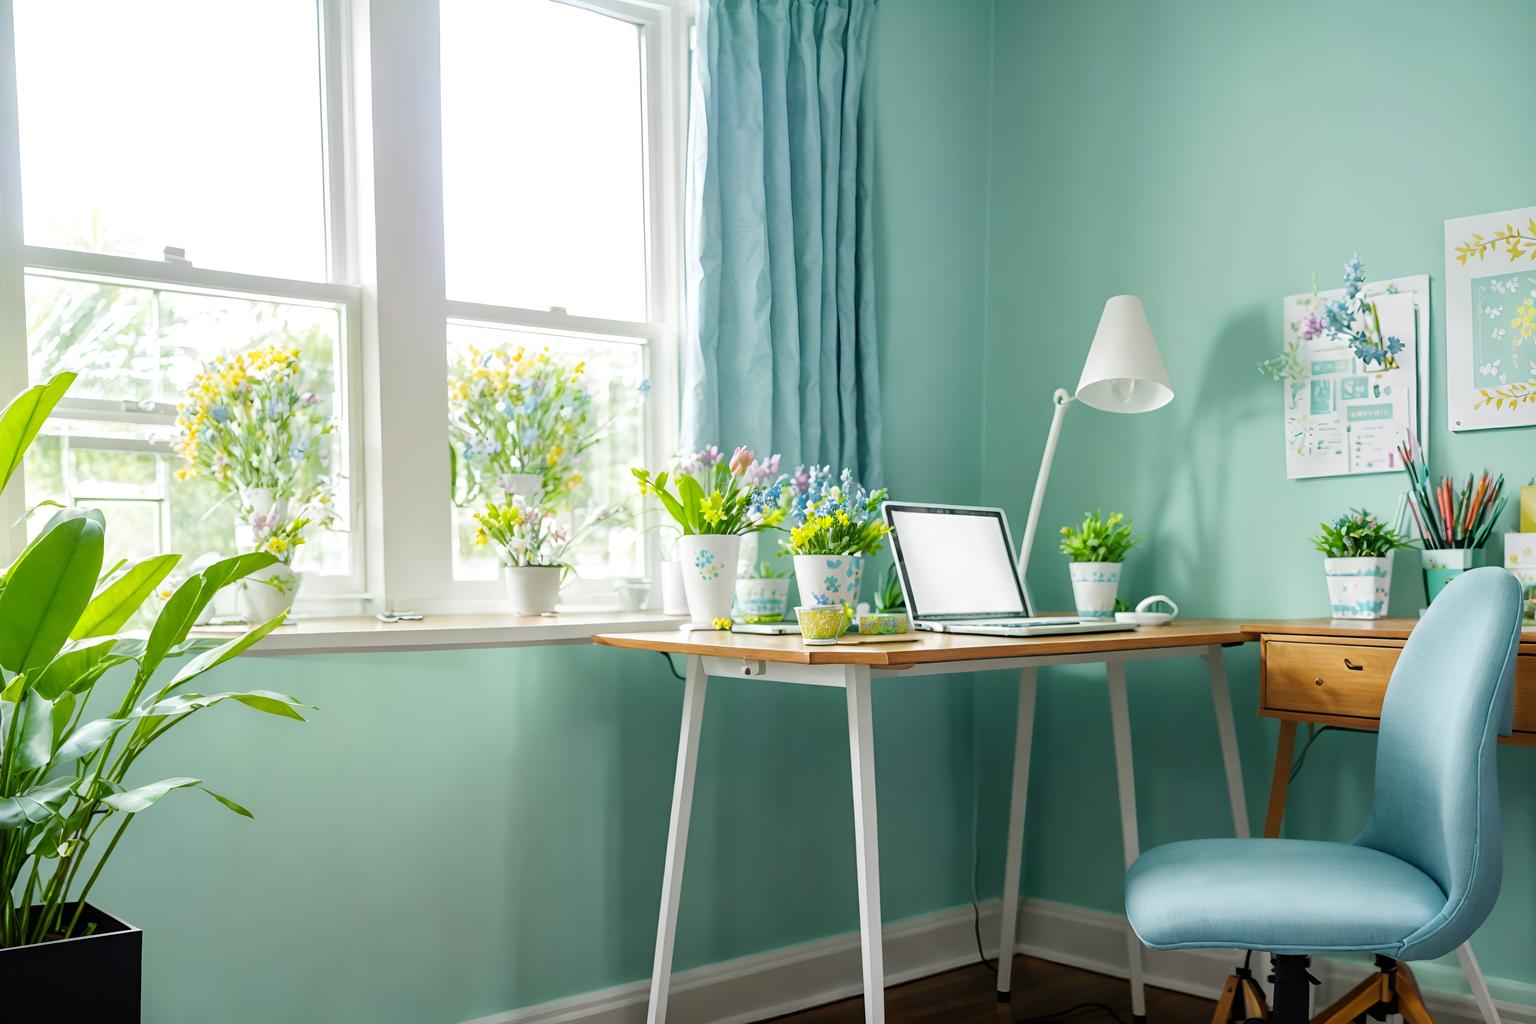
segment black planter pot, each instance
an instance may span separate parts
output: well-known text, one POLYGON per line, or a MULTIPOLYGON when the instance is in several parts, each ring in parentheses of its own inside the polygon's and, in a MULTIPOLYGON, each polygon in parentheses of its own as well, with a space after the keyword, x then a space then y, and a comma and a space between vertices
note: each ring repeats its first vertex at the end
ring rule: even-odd
MULTIPOLYGON (((140 1020, 142 931, 86 903, 75 937, 28 946, 0 948, 0 991, 6 992, 5 1003, 23 1009, 16 1019, 123 1024, 137 1024, 140 1020)), ((62 912, 67 920, 74 912, 73 904, 62 912)))

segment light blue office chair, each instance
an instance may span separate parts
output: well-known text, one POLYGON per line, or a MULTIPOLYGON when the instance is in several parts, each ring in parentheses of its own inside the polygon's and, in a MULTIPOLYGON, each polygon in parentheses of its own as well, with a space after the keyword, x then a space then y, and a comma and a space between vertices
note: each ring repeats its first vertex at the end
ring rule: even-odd
MULTIPOLYGON (((1132 864, 1126 879, 1126 913, 1137 936, 1151 949, 1232 948, 1273 953, 1274 1024, 1305 1024, 1311 952, 1375 953, 1379 971, 1316 1017, 1317 1024, 1338 1024, 1366 1014, 1401 1013, 1409 1024, 1432 1024, 1405 961, 1434 958, 1456 949, 1484 921, 1498 894, 1503 866, 1496 766, 1496 741, 1512 727, 1512 682, 1520 637, 1521 589, 1513 575, 1494 567, 1464 573, 1439 594, 1410 636, 1392 674, 1381 715, 1371 819, 1353 843, 1273 839, 1210 839, 1169 844, 1149 851, 1132 864)), ((1214 1024, 1264 1015, 1263 995, 1244 965, 1228 980, 1218 1004, 1214 1024)))

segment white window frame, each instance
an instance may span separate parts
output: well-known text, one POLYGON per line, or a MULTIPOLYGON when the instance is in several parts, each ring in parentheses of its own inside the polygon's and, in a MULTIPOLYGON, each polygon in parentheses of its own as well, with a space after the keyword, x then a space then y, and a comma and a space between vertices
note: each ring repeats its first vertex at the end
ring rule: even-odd
MULTIPOLYGON (((361 444, 362 373, 361 290, 349 277, 356 242, 349 215, 350 173, 345 133, 344 44, 336 31, 335 0, 316 3, 322 75, 322 157, 325 179, 329 281, 309 281, 232 272, 174 262, 24 244, 23 236, 21 162, 12 1, 0 0, 0 205, 0 353, 0 388, 7 397, 26 387, 29 379, 24 292, 25 276, 32 271, 82 281, 335 308, 339 311, 340 374, 337 415, 344 427, 341 466, 333 468, 347 475, 351 501, 348 511, 350 564, 344 574, 306 574, 301 607, 314 611, 356 611, 369 602, 365 573, 367 537, 362 509, 366 483, 361 444)), ((161 427, 173 420, 174 408, 65 397, 54 415, 79 420, 120 420, 161 427)), ((11 557, 25 544, 25 526, 19 521, 24 508, 24 471, 19 470, 1 503, 0 547, 11 557)), ((169 444, 103 441, 94 447, 170 454, 169 444)))
MULTIPOLYGON (((0 0, 0 393, 11 396, 28 384, 24 277, 27 269, 285 302, 334 304, 342 310, 343 412, 350 484, 353 572, 345 577, 309 577, 301 594, 300 614, 398 610, 446 612, 494 609, 503 595, 493 582, 453 580, 448 450, 446 330, 449 321, 630 338, 644 345, 651 388, 646 411, 645 458, 656 465, 674 453, 678 431, 678 344, 683 312, 683 176, 693 0, 553 0, 631 22, 641 28, 649 318, 642 322, 617 321, 447 299, 444 277, 439 3, 373 3, 368 0, 318 0, 329 281, 317 282, 249 275, 158 261, 24 245, 22 233, 21 177, 12 0, 0 0)), ((0 554, 15 555, 24 543, 24 486, 18 478, 0 499, 0 554)), ((566 599, 617 606, 609 581, 591 581, 566 599)), ((646 567, 649 578, 659 579, 659 547, 648 533, 646 567)), ((100 404, 76 402, 67 411, 100 413, 100 404)))
MULTIPOLYGON (((654 465, 674 452, 677 438, 677 342, 682 316, 682 198, 691 0, 554 0, 639 25, 645 110, 643 141, 646 195, 648 320, 635 322, 576 316, 561 309, 534 310, 447 298, 444 277, 439 4, 377 5, 356 19, 355 49, 360 75, 374 84, 368 109, 372 197, 363 204, 375 232, 409 238, 409 245, 373 247, 364 287, 376 304, 380 408, 393 412, 370 420, 378 450, 395 453, 380 464, 378 502, 370 504, 384 538, 379 554, 387 605, 395 609, 447 612, 483 609, 502 600, 498 582, 452 579, 452 517, 449 490, 446 378, 448 322, 623 338, 642 344, 652 389, 647 400, 644 457, 654 465), (406 212, 426 209, 438 214, 431 222, 406 212)), ((563 594, 569 604, 617 607, 611 581, 586 581, 563 594)), ((659 547, 647 542, 647 576, 659 578, 659 547)))

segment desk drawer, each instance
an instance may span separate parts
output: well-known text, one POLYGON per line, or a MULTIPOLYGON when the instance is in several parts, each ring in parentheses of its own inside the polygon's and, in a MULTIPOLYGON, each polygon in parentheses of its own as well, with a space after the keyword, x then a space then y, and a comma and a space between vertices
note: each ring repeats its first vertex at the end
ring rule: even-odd
POLYGON ((1372 718, 1379 717, 1390 676, 1400 652, 1398 647, 1267 641, 1264 648, 1264 708, 1280 711, 1372 718))

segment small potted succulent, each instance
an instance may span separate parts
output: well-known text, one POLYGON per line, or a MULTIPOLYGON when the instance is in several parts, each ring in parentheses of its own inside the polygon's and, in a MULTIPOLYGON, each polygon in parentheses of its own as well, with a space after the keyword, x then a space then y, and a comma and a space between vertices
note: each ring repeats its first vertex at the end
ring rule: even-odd
POLYGON ((741 536, 778 523, 784 511, 764 498, 771 493, 777 499, 778 485, 768 483, 778 476, 779 455, 759 461, 751 450, 739 446, 729 459, 714 445, 681 458, 672 472, 653 473, 641 467, 632 470, 643 494, 654 496, 682 531, 676 545, 691 622, 696 627, 726 628, 730 627, 741 536))
POLYGON ((1060 549, 1070 560, 1070 572, 1077 614, 1086 618, 1110 618, 1114 617, 1122 565, 1128 552, 1144 538, 1133 536, 1131 522, 1121 513, 1115 513, 1106 518, 1097 507, 1094 512, 1085 515, 1080 527, 1062 527, 1060 549))
POLYGON ((1408 545, 1408 539, 1363 509, 1354 509, 1330 523, 1322 523, 1312 543, 1324 556, 1324 568, 1333 619, 1376 619, 1386 616, 1391 584, 1393 552, 1408 545))
POLYGON ((780 544, 793 555, 800 602, 804 605, 842 604, 848 606, 856 605, 862 577, 864 558, 877 552, 890 529, 879 516, 879 506, 888 493, 883 489, 868 491, 845 469, 835 477, 829 466, 800 467, 784 489, 782 500, 790 526, 788 540, 780 544))
POLYGON ((532 615, 551 613, 555 610, 561 582, 571 569, 570 551, 584 533, 618 514, 620 509, 600 508, 592 510, 578 527, 571 529, 561 524, 553 513, 515 494, 507 503, 488 503, 474 515, 477 525, 474 542, 477 547, 494 549, 501 563, 501 572, 507 595, 508 610, 513 614, 532 615))
POLYGON ((791 572, 768 561, 763 561, 749 568, 747 572, 736 580, 734 615, 746 623, 776 623, 784 620, 787 610, 791 572))

